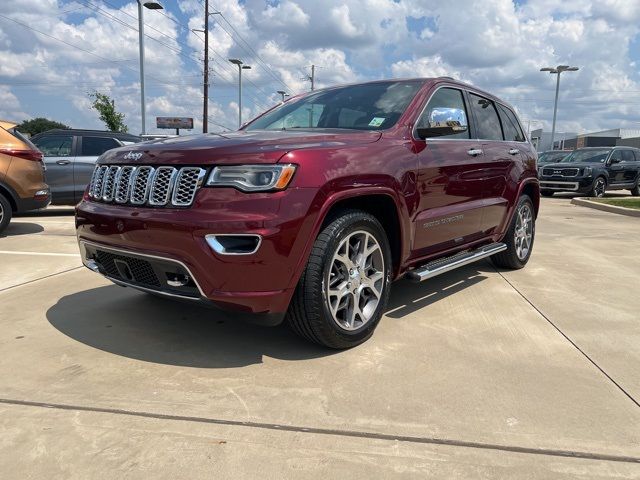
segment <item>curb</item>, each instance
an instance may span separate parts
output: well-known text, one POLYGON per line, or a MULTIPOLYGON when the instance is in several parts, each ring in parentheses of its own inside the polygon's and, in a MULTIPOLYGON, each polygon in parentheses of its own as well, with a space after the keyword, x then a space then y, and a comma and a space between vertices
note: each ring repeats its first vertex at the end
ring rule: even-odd
POLYGON ((629 208, 611 205, 606 204, 582 198, 573 198, 571 201, 572 204, 595 209, 611 213, 614 213, 634 217, 640 217, 640 210, 636 209, 629 208))

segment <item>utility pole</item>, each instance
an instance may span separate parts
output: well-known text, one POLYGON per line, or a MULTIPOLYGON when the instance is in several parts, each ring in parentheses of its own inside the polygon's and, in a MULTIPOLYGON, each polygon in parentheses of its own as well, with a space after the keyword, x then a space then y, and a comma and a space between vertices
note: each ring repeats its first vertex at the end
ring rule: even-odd
POLYGON ((209 79, 209 69, 208 65, 209 59, 209 39, 208 35, 209 31, 209 0, 205 0, 205 9, 204 32, 205 39, 204 40, 204 74, 203 97, 203 133, 208 133, 208 113, 209 79))
POLYGON ((311 75, 310 79, 311 83, 311 91, 314 91, 315 87, 315 65, 312 65, 311 68, 311 75))

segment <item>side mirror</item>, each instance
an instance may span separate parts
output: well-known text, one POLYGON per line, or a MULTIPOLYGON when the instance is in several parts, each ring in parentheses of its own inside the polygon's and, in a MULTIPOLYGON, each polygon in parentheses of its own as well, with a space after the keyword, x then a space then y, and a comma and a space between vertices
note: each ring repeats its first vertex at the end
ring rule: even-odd
POLYGON ((417 136, 422 139, 452 135, 468 131, 468 124, 465 110, 453 108, 433 108, 428 114, 428 120, 427 125, 417 127, 417 136))

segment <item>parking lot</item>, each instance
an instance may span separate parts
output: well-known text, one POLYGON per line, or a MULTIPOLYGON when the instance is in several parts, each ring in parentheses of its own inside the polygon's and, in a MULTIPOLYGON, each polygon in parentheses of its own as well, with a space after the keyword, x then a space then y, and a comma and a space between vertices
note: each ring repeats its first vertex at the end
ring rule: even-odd
POLYGON ((271 329, 237 323, 231 315, 164 300, 113 285, 81 266, 70 210, 16 218, 0 240, 0 470, 10 478, 98 478, 117 475, 121 478, 301 478, 515 478, 640 478, 640 254, 640 225, 638 219, 571 205, 566 197, 543 199, 532 260, 524 270, 499 272, 485 261, 417 285, 402 281, 394 285, 389 309, 371 341, 349 351, 333 352, 304 343, 283 327, 271 329))

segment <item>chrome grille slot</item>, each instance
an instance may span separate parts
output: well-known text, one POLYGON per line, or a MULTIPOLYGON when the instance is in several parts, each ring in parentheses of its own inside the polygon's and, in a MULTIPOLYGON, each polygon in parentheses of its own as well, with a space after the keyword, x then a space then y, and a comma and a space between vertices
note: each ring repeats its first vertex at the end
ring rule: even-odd
POLYGON ((172 197, 172 204, 176 206, 186 206, 191 205, 198 189, 201 186, 206 170, 196 167, 186 167, 181 169, 177 177, 172 197))
POLYGON ((198 189, 202 186, 207 170, 199 167, 146 166, 118 165, 98 165, 95 169, 89 187, 89 195, 93 200, 107 203, 126 204, 141 206, 166 207, 187 207, 193 204, 198 189))
POLYGON ((92 195, 91 195, 94 199, 98 199, 101 197, 104 181, 104 179, 109 167, 105 166, 97 167, 95 175, 95 180, 93 186, 92 195))
POLYGON ((121 168, 121 169, 116 181, 116 184, 114 198, 115 202, 122 204, 127 202, 129 198, 131 186, 131 182, 136 168, 131 166, 125 166, 121 168))
POLYGON ((135 205, 141 205, 146 203, 151 184, 153 177, 154 169, 148 166, 144 166, 138 168, 135 174, 132 187, 130 202, 135 205))
POLYGON ((170 167, 160 167, 156 170, 155 174, 150 192, 148 201, 149 205, 158 206, 165 206, 169 200, 170 196, 178 171, 176 168, 170 167))
POLYGON ((545 167, 542 171, 543 175, 548 176, 576 177, 579 173, 579 168, 555 168, 545 167))
POLYGON ((116 178, 121 168, 116 166, 111 166, 107 171, 103 182, 102 197, 102 201, 109 202, 113 200, 114 190, 116 178))

